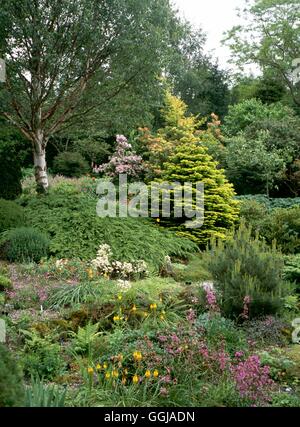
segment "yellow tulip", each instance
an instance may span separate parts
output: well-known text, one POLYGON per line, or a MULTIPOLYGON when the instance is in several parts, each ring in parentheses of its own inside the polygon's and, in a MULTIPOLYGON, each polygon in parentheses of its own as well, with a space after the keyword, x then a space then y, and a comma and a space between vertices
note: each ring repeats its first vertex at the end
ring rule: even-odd
POLYGON ((154 370, 153 375, 156 379, 157 378, 159 374, 158 370, 156 370, 158 369, 154 370))
POLYGON ((139 382, 139 377, 136 375, 134 375, 132 379, 133 383, 136 384, 139 382))

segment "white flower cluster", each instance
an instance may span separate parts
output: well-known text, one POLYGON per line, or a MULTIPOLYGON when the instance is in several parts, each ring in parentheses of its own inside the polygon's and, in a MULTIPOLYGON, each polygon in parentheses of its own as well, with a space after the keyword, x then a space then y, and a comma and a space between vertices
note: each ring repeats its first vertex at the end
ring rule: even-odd
POLYGON ((124 262, 113 260, 111 260, 112 252, 110 246, 106 244, 102 244, 99 248, 96 259, 92 260, 91 264, 95 268, 102 274, 111 276, 115 276, 120 277, 123 279, 128 279, 135 274, 146 275, 148 271, 147 266, 144 260, 139 260, 132 262, 124 262))
POLYGON ((67 259, 58 259, 60 260, 56 260, 55 265, 55 267, 59 270, 61 270, 68 264, 69 260, 67 259))
POLYGON ((121 292, 125 292, 129 290, 130 289, 132 285, 131 286, 131 282, 124 280, 119 279, 117 282, 121 292))

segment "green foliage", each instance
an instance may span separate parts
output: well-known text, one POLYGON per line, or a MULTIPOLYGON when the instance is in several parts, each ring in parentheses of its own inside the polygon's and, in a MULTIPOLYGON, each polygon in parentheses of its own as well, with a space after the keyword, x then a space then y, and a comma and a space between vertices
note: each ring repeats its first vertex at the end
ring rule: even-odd
POLYGON ((32 198, 26 208, 26 214, 30 224, 51 236, 50 252, 57 257, 68 258, 94 259, 100 244, 107 243, 111 248, 115 259, 122 261, 132 261, 138 259, 144 259, 149 266, 158 269, 163 263, 166 255, 172 255, 182 257, 187 257, 196 250, 196 246, 187 239, 180 239, 172 233, 161 230, 147 219, 133 218, 102 218, 96 216, 96 200, 81 194, 74 194, 62 193, 58 194, 50 194, 46 197, 32 198))
POLYGON ((42 381, 38 376, 32 377, 30 386, 27 388, 25 396, 25 407, 65 407, 66 390, 60 390, 57 386, 51 385, 45 385, 42 381))
POLYGON ((53 165, 53 173, 58 174, 68 177, 79 177, 89 172, 90 168, 88 163, 79 152, 70 152, 66 151, 59 154, 54 158, 53 165))
POLYGON ((288 209, 281 208, 275 209, 268 215, 263 218, 262 219, 259 225, 259 232, 266 240, 270 245, 274 239, 282 251, 287 254, 300 252, 300 205, 296 205, 288 209))
MULTIPOLYGON (((300 198, 270 198, 263 194, 259 194, 253 195, 249 194, 251 195, 246 195, 236 196, 236 199, 242 202, 247 201, 254 201, 260 204, 264 205, 267 210, 271 210, 277 208, 288 208, 292 207, 296 205, 300 205, 300 198)), ((242 210, 243 208, 243 202, 241 208, 242 210)))
POLYGON ((10 144, 4 141, 2 141, 0 136, 0 168, 1 172, 0 189, 0 198, 9 199, 15 199, 21 194, 22 190, 21 181, 22 177, 21 166, 17 157, 17 153, 15 152, 14 147, 10 144))
POLYGON ((272 406, 274 407, 278 407, 282 408, 285 407, 300 408, 300 398, 296 395, 286 393, 282 392, 278 392, 278 393, 272 395, 272 406))
POLYGON ((10 289, 12 287, 12 283, 10 279, 7 277, 1 274, 0 275, 0 292, 6 290, 10 289))
POLYGON ((91 354, 92 346, 93 344, 98 338, 101 334, 101 332, 98 332, 99 328, 99 323, 93 324, 89 323, 83 327, 79 327, 77 333, 71 332, 70 334, 72 338, 71 349, 77 354, 91 354))
POLYGON ((217 346, 220 340, 220 336, 224 340, 225 346, 226 351, 233 355, 237 349, 246 351, 247 345, 246 336, 243 330, 237 328, 235 324, 232 320, 219 316, 212 317, 207 313, 203 313, 198 317, 196 321, 196 325, 205 329, 205 335, 207 339, 210 346, 217 346))
POLYGON ((24 373, 28 376, 33 375, 38 375, 43 378, 50 380, 53 380, 56 376, 62 372, 65 366, 65 362, 61 354, 61 349, 60 345, 56 343, 52 343, 51 338, 47 337, 44 338, 34 331, 23 330, 22 333, 25 338, 25 344, 22 356, 21 363, 22 364, 24 373))
POLYGON ((240 214, 241 218, 244 218, 245 222, 254 226, 258 224, 264 216, 268 213, 267 208, 265 204, 258 201, 254 198, 238 198, 239 201, 240 199, 240 214))
POLYGON ((234 184, 236 191, 240 194, 246 194, 251 193, 255 188, 255 191, 264 191, 268 196, 270 191, 275 185, 276 179, 279 175, 284 170, 285 164, 281 154, 276 150, 271 151, 267 146, 268 135, 267 131, 260 131, 255 139, 247 138, 244 134, 240 134, 226 141, 226 173, 230 181, 234 184))
POLYGON ((270 316, 260 319, 254 319, 243 323, 242 327, 247 338, 247 339, 251 340, 256 343, 257 346, 264 348, 268 346, 282 346, 287 345, 290 339, 289 330, 289 324, 278 318, 270 316))
POLYGON ((243 313, 244 299, 247 295, 251 298, 250 307, 250 317, 257 317, 278 312, 282 306, 282 302, 281 298, 284 294, 282 279, 282 274, 283 262, 281 258, 274 248, 270 248, 263 242, 258 239, 251 236, 251 228, 247 229, 243 223, 242 223, 237 231, 224 242, 216 240, 212 241, 212 246, 209 251, 208 268, 212 275, 215 285, 221 292, 222 296, 222 300, 221 304, 223 313, 227 316, 236 317, 243 313))
POLYGON ((290 255, 285 257, 285 265, 283 271, 284 277, 285 279, 290 281, 291 282, 296 282, 297 284, 298 291, 300 291, 300 254, 296 254, 298 255, 290 255))
POLYGON ((43 258, 47 256, 49 247, 49 240, 44 234, 34 228, 24 227, 12 229, 6 236, 5 239, 5 254, 7 258, 11 261, 16 262, 38 262, 43 258))
POLYGON ((229 107, 229 111, 224 120, 223 130, 226 135, 230 137, 237 136, 240 132, 245 130, 247 127, 260 120, 272 119, 275 120, 282 120, 293 114, 289 108, 279 103, 268 106, 263 104, 260 100, 254 99, 250 99, 229 107))
POLYGON ((47 301, 47 305, 51 308, 59 308, 63 307, 81 305, 79 304, 91 302, 101 295, 101 289, 104 284, 107 285, 107 280, 103 283, 97 282, 83 282, 73 286, 64 286, 54 289, 47 301))
POLYGON ((172 270, 173 270, 172 274, 176 281, 186 282, 188 283, 199 282, 211 279, 211 276, 207 269, 206 263, 204 258, 200 254, 199 256, 195 256, 191 258, 190 262, 186 265, 187 264, 172 264, 172 270))
POLYGON ((16 362, 13 358, 10 352, 6 346, 0 343, 0 407, 13 407, 22 406, 23 403, 24 393, 22 378, 19 368, 16 362))
POLYGON ((296 72, 292 72, 293 68, 292 63, 295 59, 300 57, 299 42, 300 31, 298 23, 300 15, 298 5, 298 0, 256 0, 247 3, 243 9, 241 18, 245 24, 233 27, 227 34, 226 40, 231 50, 234 62, 242 68, 247 63, 256 63, 263 70, 265 75, 270 76, 278 82, 287 87, 290 93, 290 102, 296 106, 299 106, 299 85, 295 84, 296 72))
POLYGON ((0 233, 9 229, 22 226, 25 222, 24 209, 19 205, 16 202, 0 199, 0 233))

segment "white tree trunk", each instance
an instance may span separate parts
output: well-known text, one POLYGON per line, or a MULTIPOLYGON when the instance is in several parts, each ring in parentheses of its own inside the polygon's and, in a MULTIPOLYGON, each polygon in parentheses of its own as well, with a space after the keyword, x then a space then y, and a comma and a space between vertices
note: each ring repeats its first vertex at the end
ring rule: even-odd
POLYGON ((48 179, 46 161, 46 155, 45 144, 42 140, 42 135, 40 135, 35 142, 34 147, 34 160, 35 178, 38 190, 42 192, 47 192, 49 186, 48 179))

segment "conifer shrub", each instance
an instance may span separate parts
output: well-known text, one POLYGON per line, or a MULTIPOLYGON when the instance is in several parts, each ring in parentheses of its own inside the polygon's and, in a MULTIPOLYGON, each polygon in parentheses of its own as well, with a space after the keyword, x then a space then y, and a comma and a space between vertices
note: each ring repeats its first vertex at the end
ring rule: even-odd
POLYGON ((0 343, 0 407, 16 407, 24 405, 24 390, 22 381, 22 377, 17 364, 13 358, 10 352, 6 346, 0 343))
POLYGON ((181 239, 173 233, 154 225, 150 219, 144 218, 108 218, 98 217, 96 213, 96 200, 83 193, 60 193, 50 194, 45 197, 34 197, 28 200, 25 210, 28 221, 32 226, 49 235, 51 239, 50 246, 50 254, 60 258, 79 258, 85 260, 91 260, 95 258, 99 246, 105 243, 110 246, 116 260, 121 261, 133 261, 142 258, 149 266, 158 270, 164 263, 167 255, 185 258, 197 251, 197 246, 188 239, 181 239))
POLYGON ((24 225, 25 218, 24 214, 24 210, 21 206, 14 202, 8 200, 0 199, 0 233, 7 230, 24 225))
POLYGON ((222 299, 221 304, 221 309, 226 316, 243 319, 254 318, 278 313, 282 306, 282 298, 288 291, 287 284, 284 284, 282 276, 283 268, 283 263, 282 256, 277 252, 275 247, 271 248, 257 237, 252 237, 251 227, 247 228, 243 222, 240 226, 225 242, 220 239, 213 239, 211 243, 211 248, 206 251, 209 255, 208 262, 208 268, 212 275, 215 286, 220 290, 222 299))
POLYGON ((66 151, 58 154, 54 159, 53 164, 53 173, 58 174, 68 177, 79 177, 83 175, 88 172, 89 172, 90 168, 88 163, 79 152, 71 152, 66 151))
MULTIPOLYGON (((223 170, 218 168, 218 165, 207 152, 207 148, 202 145, 198 142, 189 141, 187 136, 187 141, 183 140, 181 144, 176 147, 175 152, 163 166, 162 181, 177 182, 183 185, 186 181, 195 184, 201 181, 204 185, 204 224, 200 227, 188 228, 184 225, 188 218, 172 218, 171 222, 162 220, 162 224, 169 226, 172 230, 176 230, 177 235, 189 238, 202 247, 209 241, 212 236, 225 238, 227 230, 231 228, 238 220, 238 204, 234 199, 234 190, 232 186, 226 179, 223 170)), ((198 207, 196 203, 196 190, 194 189, 192 200, 192 209, 197 211, 198 207)))
MULTIPOLYGON (((171 218, 165 219, 162 213, 161 218, 161 225, 168 227, 182 237, 188 238, 203 247, 212 236, 225 238, 226 232, 238 221, 238 202, 234 199, 235 193, 233 187, 227 180, 224 172, 210 154, 207 139, 214 137, 216 145, 220 143, 211 129, 205 132, 198 130, 205 123, 193 115, 187 116, 187 106, 183 101, 167 92, 165 98, 165 107, 162 112, 165 126, 157 131, 157 135, 145 135, 150 154, 149 159, 152 172, 158 182, 178 183, 180 187, 187 182, 193 184, 191 203, 188 210, 197 212, 199 219, 203 213, 203 209, 197 201, 203 197, 196 187, 197 182, 204 184, 204 224, 200 227, 187 228, 185 224, 188 215, 184 211, 182 218, 176 218, 174 214, 175 209, 174 188, 167 193, 163 193, 163 197, 169 197, 171 202, 171 218)), ((186 202, 183 210, 186 210, 186 202)))
POLYGON ((39 231, 33 228, 27 227, 20 227, 12 230, 7 234, 5 244, 5 253, 6 257, 9 261, 16 262, 39 262, 42 258, 47 256, 49 247, 49 238, 39 231))

